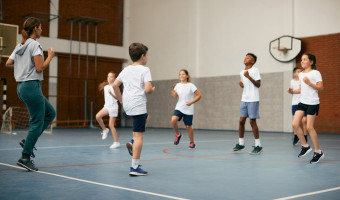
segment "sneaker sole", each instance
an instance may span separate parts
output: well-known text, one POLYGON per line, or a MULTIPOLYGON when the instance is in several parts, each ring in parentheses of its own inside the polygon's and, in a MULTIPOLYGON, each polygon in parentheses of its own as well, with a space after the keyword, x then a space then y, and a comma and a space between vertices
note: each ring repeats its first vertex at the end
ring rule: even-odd
POLYGON ((233 152, 236 152, 244 150, 246 148, 243 148, 239 150, 234 150, 233 148, 233 152))
POLYGON ((132 144, 128 142, 127 144, 126 142, 126 147, 128 151, 128 153, 132 156, 133 155, 132 144))
POLYGON ((136 172, 130 172, 129 175, 132 176, 146 176, 147 174, 140 173, 136 172))
POLYGON ((190 147, 187 149, 191 150, 196 149, 196 147, 194 148, 190 148, 190 147))
POLYGON ((310 162, 310 164, 316 164, 324 157, 324 153, 319 159, 317 162, 310 162))
POLYGON ((34 171, 32 172, 38 171, 38 169, 36 170, 30 168, 23 164, 19 162, 17 162, 17 165, 24 168, 29 171, 34 171))
POLYGON ((307 150, 305 154, 298 156, 299 157, 303 157, 308 154, 308 153, 312 151, 312 148, 308 149, 310 150, 307 150))
POLYGON ((250 152, 249 153, 250 155, 254 155, 262 153, 263 150, 260 151, 256 153, 250 152))
POLYGON ((110 145, 110 149, 115 149, 121 147, 119 146, 111 147, 110 145))

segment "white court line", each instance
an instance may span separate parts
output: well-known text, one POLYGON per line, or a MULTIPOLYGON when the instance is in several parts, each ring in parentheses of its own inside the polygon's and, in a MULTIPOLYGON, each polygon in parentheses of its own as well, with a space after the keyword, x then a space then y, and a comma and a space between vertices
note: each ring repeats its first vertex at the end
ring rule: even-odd
MULTIPOLYGON (((101 183, 97 182, 80 179, 62 175, 52 173, 41 171, 36 171, 36 173, 46 174, 49 175, 63 178, 77 181, 82 182, 108 187, 118 189, 129 191, 146 194, 170 199, 181 200, 190 200, 188 199, 182 198, 173 196, 165 195, 157 193, 149 192, 141 190, 134 189, 118 186, 101 183)), ((8 164, 4 163, 0 163, 0 165, 8 166, 11 167, 25 170, 23 168, 8 164)))
MULTIPOLYGON (((67 148, 82 148, 87 147, 85 148, 92 147, 101 147, 110 146, 107 144, 103 145, 94 145, 70 146, 58 146, 46 147, 42 147, 38 146, 37 148, 42 149, 50 149, 67 148)), ((226 139, 224 140, 212 140, 200 141, 196 141, 196 143, 201 143, 218 142, 235 141, 235 139, 226 139)), ((149 145, 166 144, 173 144, 173 142, 163 142, 161 143, 145 143, 142 145, 149 145)), ((5 149, 0 149, 0 151, 13 150, 20 150, 23 148, 9 148, 5 149)), ((260 138, 263 140, 278 139, 276 138, 260 138)))
POLYGON ((336 188, 332 188, 318 191, 308 193, 297 195, 286 197, 275 199, 273 200, 285 200, 297 198, 302 197, 313 195, 327 192, 338 190, 340 189, 340 187, 334 187, 336 188))

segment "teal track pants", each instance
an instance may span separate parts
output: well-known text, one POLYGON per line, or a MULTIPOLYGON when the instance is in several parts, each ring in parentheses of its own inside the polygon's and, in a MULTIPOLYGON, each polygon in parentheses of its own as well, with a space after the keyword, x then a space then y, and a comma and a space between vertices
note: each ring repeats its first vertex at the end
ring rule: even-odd
POLYGON ((41 81, 36 80, 32 81, 20 82, 17 87, 17 91, 19 99, 26 104, 30 116, 29 125, 29 129, 24 148, 22 152, 22 158, 30 159, 34 147, 38 139, 43 132, 53 120, 55 118, 56 114, 55 110, 46 98, 43 96, 41 88, 41 81))

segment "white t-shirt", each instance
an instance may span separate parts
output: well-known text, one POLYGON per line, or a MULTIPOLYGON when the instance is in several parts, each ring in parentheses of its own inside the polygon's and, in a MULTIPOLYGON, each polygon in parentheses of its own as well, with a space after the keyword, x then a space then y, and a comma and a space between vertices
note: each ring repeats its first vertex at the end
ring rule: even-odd
POLYGON ((187 83, 185 84, 181 83, 177 83, 174 89, 174 90, 178 95, 178 101, 175 109, 178 110, 184 114, 189 115, 193 115, 194 113, 194 104, 187 106, 186 103, 191 101, 195 98, 195 94, 194 93, 197 89, 197 87, 192 83, 187 83))
MULTIPOLYGON (((300 81, 295 81, 293 78, 290 83, 290 89, 291 87, 294 91, 295 90, 299 89, 300 85, 300 81)), ((298 105, 300 101, 300 96, 302 95, 298 94, 292 94, 292 105, 298 105)))
POLYGON ((140 65, 134 66, 130 65, 125 67, 116 79, 121 82, 124 86, 123 91, 123 96, 122 96, 124 111, 125 109, 126 114, 131 116, 144 114, 147 113, 146 104, 147 100, 145 90, 145 83, 152 81, 150 69, 146 66, 140 65))
POLYGON ((320 103, 319 101, 318 90, 317 90, 306 84, 303 80, 304 77, 308 77, 311 82, 311 83, 315 84, 318 82, 322 82, 322 78, 321 73, 317 70, 313 70, 305 74, 304 72, 299 73, 299 79, 301 87, 301 93, 300 102, 304 104, 311 105, 316 105, 320 103))
POLYGON ((118 109, 117 99, 114 98, 108 91, 108 90, 112 91, 110 92, 115 95, 114 91, 112 86, 108 85, 107 84, 104 88, 104 94, 105 102, 104 107, 108 108, 117 109, 118 109))
MULTIPOLYGON (((258 102, 259 100, 259 88, 254 85, 249 79, 244 76, 244 72, 247 70, 242 70, 240 73, 240 77, 242 82, 244 86, 243 90, 242 97, 241 101, 246 102, 258 102)), ((251 77, 256 81, 261 80, 259 69, 253 66, 249 69, 248 70, 250 77, 251 77)))

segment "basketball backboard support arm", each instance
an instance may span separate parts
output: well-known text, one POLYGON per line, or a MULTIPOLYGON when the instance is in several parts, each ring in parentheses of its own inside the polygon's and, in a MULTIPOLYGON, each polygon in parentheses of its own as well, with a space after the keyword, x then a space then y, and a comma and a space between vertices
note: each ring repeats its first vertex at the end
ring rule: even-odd
POLYGON ((44 21, 49 22, 54 20, 55 19, 60 18, 60 16, 58 15, 48 13, 36 12, 31 12, 31 13, 24 15, 23 18, 35 17, 41 21, 44 21), (49 18, 46 18, 47 17, 49 18))

